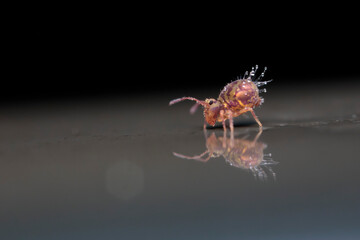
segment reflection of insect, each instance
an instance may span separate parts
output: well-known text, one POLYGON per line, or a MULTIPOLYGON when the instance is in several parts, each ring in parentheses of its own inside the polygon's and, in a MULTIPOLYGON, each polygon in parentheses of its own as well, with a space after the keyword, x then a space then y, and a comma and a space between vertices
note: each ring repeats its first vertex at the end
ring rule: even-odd
POLYGON ((232 136, 229 140, 224 133, 224 137, 216 137, 215 132, 209 137, 207 137, 205 132, 207 150, 203 153, 199 155, 191 157, 180 154, 174 152, 173 154, 178 157, 186 159, 192 159, 204 162, 206 162, 212 157, 217 158, 215 157, 223 156, 230 165, 235 167, 249 170, 253 173, 255 177, 259 177, 259 179, 267 179, 267 174, 263 168, 264 167, 272 174, 275 179, 275 174, 270 166, 277 163, 271 159, 271 154, 264 154, 263 151, 268 146, 264 143, 257 141, 260 136, 262 132, 261 130, 257 135, 253 141, 248 140, 244 138, 240 139, 235 138, 235 140, 232 136), (205 158, 203 158, 207 154, 209 155, 205 158))
MULTIPOLYGON (((183 97, 170 101, 169 106, 184 100, 192 100, 197 102, 191 109, 190 112, 194 113, 199 104, 204 107, 204 116, 207 123, 213 126, 215 125, 216 121, 222 122, 224 131, 226 131, 225 121, 229 118, 230 128, 233 133, 233 118, 238 116, 246 112, 251 112, 251 113, 261 129, 262 125, 252 109, 262 104, 264 100, 259 97, 259 91, 258 87, 265 85, 271 81, 266 81, 260 82, 264 75, 266 70, 266 66, 263 72, 256 79, 255 75, 258 67, 256 64, 255 70, 253 66, 251 73, 246 72, 244 77, 230 83, 224 87, 217 100, 209 98, 203 101, 190 97, 183 97)), ((204 123, 204 128, 206 127, 206 123, 204 123)), ((262 92, 266 92, 265 88, 262 92)))

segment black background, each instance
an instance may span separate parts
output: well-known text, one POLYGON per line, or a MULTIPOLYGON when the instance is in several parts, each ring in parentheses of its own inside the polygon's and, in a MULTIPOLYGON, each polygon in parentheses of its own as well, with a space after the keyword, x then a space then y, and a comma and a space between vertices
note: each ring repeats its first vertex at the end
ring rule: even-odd
POLYGON ((304 12, 297 14, 290 12, 281 16, 275 16, 270 12, 266 15, 251 13, 243 17, 235 16, 228 20, 213 14, 207 18, 202 18, 193 13, 190 17, 183 13, 150 14, 141 16, 141 12, 131 17, 120 14, 108 16, 104 14, 98 16, 80 15, 70 19, 63 16, 58 19, 41 18, 31 23, 21 22, 21 26, 10 40, 11 45, 5 46, 11 53, 6 63, 10 72, 4 79, 2 103, 14 103, 32 101, 47 101, 52 99, 87 98, 115 95, 125 97, 141 94, 160 94, 165 91, 187 89, 220 88, 256 64, 262 68, 267 65, 268 71, 265 79, 274 79, 273 86, 284 86, 295 87, 299 85, 316 83, 327 84, 332 81, 340 81, 359 78, 358 55, 359 51, 357 31, 354 27, 354 17, 351 13, 335 17, 332 13, 304 12))

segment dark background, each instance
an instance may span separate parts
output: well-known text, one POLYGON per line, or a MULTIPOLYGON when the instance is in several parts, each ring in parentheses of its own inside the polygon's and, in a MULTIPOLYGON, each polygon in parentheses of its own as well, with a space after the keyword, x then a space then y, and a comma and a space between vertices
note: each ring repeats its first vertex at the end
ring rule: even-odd
POLYGON ((10 37, 10 45, 5 47, 11 51, 7 64, 11 73, 5 79, 6 86, 1 96, 2 103, 15 103, 33 101, 44 101, 74 98, 87 98, 107 96, 129 97, 138 94, 160 94, 165 91, 210 88, 219 89, 256 64, 261 68, 267 65, 268 71, 265 79, 274 79, 273 87, 287 86, 294 87, 298 85, 318 83, 327 84, 335 79, 353 79, 360 76, 358 69, 359 46, 354 16, 350 8, 333 11, 303 6, 298 12, 266 10, 264 14, 253 9, 248 11, 239 9, 237 14, 222 12, 195 11, 191 12, 143 11, 113 14, 83 12, 71 15, 47 16, 33 22, 21 21, 14 35, 10 37), (227 14, 232 17, 222 17, 227 14))

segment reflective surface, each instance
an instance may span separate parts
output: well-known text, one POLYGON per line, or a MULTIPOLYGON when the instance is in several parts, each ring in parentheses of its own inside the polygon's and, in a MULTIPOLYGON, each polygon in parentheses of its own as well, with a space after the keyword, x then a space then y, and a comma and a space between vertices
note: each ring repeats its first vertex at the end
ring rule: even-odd
POLYGON ((212 157, 216 158, 222 156, 229 165, 242 169, 249 170, 253 173, 254 177, 263 180, 267 179, 267 174, 264 170, 265 167, 275 179, 276 175, 270 166, 278 163, 271 159, 271 153, 264 154, 263 150, 267 147, 266 143, 258 142, 258 138, 262 135, 262 131, 258 132, 254 140, 247 140, 248 135, 246 135, 241 138, 235 138, 233 133, 231 131, 231 136, 228 138, 225 131, 223 133, 223 137, 216 137, 214 131, 208 138, 207 130, 204 129, 207 150, 203 154, 192 156, 188 156, 174 152, 174 155, 180 158, 187 159, 191 159, 203 162, 207 162, 212 157))
MULTIPOLYGON (((174 93, 152 98, 148 101, 141 99, 129 101, 110 99, 72 103, 56 103, 6 108, 1 109, 0 129, 2 133, 0 139, 0 239, 283 239, 358 239, 360 235, 360 192, 359 188, 360 178, 360 101, 356 86, 346 91, 335 87, 320 90, 298 89, 294 92, 274 89, 272 94, 265 95, 265 105, 255 111, 264 125, 263 133, 259 134, 257 124, 250 118, 240 118, 236 120, 233 146, 229 134, 224 137, 221 128, 208 128, 204 139, 202 114, 188 115, 190 104, 167 107, 168 100, 182 95, 174 93), (204 162, 182 158, 200 155, 205 151, 209 151, 200 158, 209 161, 204 162)), ((192 93, 193 96, 214 96, 213 91, 208 93, 192 93)))

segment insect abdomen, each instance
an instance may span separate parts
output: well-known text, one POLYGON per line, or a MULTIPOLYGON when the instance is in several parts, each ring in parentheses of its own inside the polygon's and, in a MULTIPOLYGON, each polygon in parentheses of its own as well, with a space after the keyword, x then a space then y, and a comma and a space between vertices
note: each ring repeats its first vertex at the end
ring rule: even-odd
POLYGON ((230 83, 222 90, 219 96, 219 100, 222 101, 226 108, 234 110, 235 109, 242 109, 246 107, 254 107, 260 101, 259 98, 258 89, 256 85, 250 80, 245 79, 241 79, 230 83))

